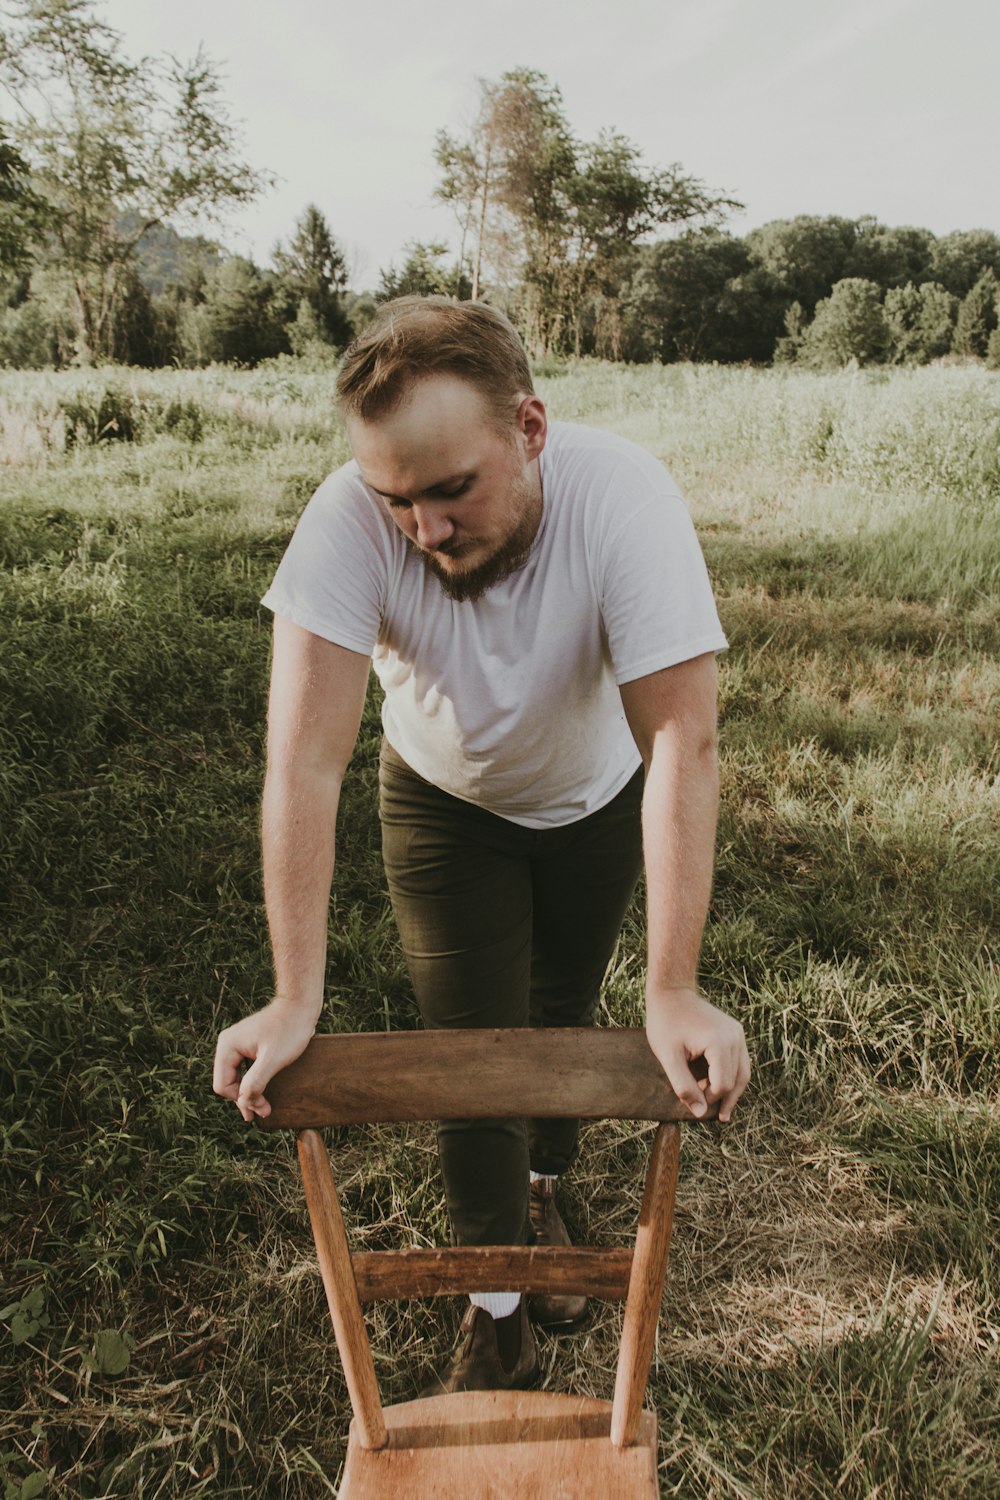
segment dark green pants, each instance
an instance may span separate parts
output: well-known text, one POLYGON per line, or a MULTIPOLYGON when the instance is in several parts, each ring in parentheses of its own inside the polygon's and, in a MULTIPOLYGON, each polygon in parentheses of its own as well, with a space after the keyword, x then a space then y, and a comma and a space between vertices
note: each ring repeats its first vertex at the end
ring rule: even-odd
MULTIPOLYGON (((392 904, 418 1005, 426 1028, 578 1026, 592 1023, 603 978, 641 867, 641 768, 610 805, 564 828, 527 829, 449 795, 423 780, 384 742, 380 767, 380 805, 384 861, 392 904)), ((526 1240, 527 1170, 559 1174, 577 1153, 577 1120, 464 1121, 441 1123, 439 1142, 448 1207, 458 1244, 517 1244, 526 1240)))

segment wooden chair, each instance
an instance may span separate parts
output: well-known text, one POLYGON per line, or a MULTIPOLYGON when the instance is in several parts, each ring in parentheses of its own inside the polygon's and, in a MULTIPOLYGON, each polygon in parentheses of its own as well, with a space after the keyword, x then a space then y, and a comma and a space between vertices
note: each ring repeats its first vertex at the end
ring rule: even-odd
POLYGON ((267 1090, 273 1109, 263 1128, 294 1128, 318 1258, 353 1411, 340 1500, 469 1500, 494 1496, 509 1500, 645 1500, 657 1497, 657 1417, 642 1406, 661 1300, 672 1226, 681 1120, 693 1118, 672 1092, 641 1030, 539 1029, 358 1034, 316 1037, 299 1060, 276 1077, 267 1090), (355 1123, 513 1116, 646 1119, 660 1122, 652 1147, 634 1248, 458 1247, 350 1254, 329 1157, 317 1127, 355 1123), (476 1290, 576 1293, 626 1301, 613 1402, 550 1392, 473 1392, 413 1400, 382 1409, 360 1303, 378 1298, 467 1293, 476 1290))

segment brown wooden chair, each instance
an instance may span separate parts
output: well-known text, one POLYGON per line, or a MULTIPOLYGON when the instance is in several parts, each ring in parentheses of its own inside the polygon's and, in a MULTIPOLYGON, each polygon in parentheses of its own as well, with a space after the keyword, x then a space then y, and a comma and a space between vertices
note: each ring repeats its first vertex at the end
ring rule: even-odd
POLYGON ((273 1110, 263 1127, 299 1130, 298 1149, 320 1268, 353 1411, 340 1500, 469 1500, 494 1496, 509 1500, 622 1500, 657 1496, 657 1417, 643 1406, 671 1235, 681 1121, 693 1118, 672 1091, 641 1030, 539 1029, 356 1034, 316 1037, 298 1061, 273 1079, 268 1091, 273 1110), (355 1123, 514 1116, 642 1119, 660 1121, 652 1147, 634 1248, 451 1247, 350 1254, 328 1154, 317 1127, 355 1123), (613 1402, 550 1392, 474 1392, 412 1400, 383 1409, 360 1303, 378 1298, 467 1293, 474 1290, 576 1293, 626 1301, 613 1402))

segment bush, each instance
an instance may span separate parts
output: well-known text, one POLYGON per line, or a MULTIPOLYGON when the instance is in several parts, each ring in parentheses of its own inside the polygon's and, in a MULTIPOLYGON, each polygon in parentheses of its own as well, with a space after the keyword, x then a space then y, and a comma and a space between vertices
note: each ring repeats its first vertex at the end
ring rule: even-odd
POLYGON ((111 383, 102 389, 84 388, 57 403, 65 419, 65 445, 67 449, 107 441, 135 441, 139 437, 142 417, 141 404, 133 391, 111 383))

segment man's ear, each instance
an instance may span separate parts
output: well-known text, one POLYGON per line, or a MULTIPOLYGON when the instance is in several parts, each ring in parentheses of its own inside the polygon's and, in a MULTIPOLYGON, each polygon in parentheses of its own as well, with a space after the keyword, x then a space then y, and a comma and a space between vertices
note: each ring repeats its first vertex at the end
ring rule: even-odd
POLYGON ((516 427, 524 442, 525 456, 527 461, 531 461, 538 457, 545 445, 547 433, 547 416, 543 402, 534 393, 523 396, 518 407, 516 417, 516 427))

